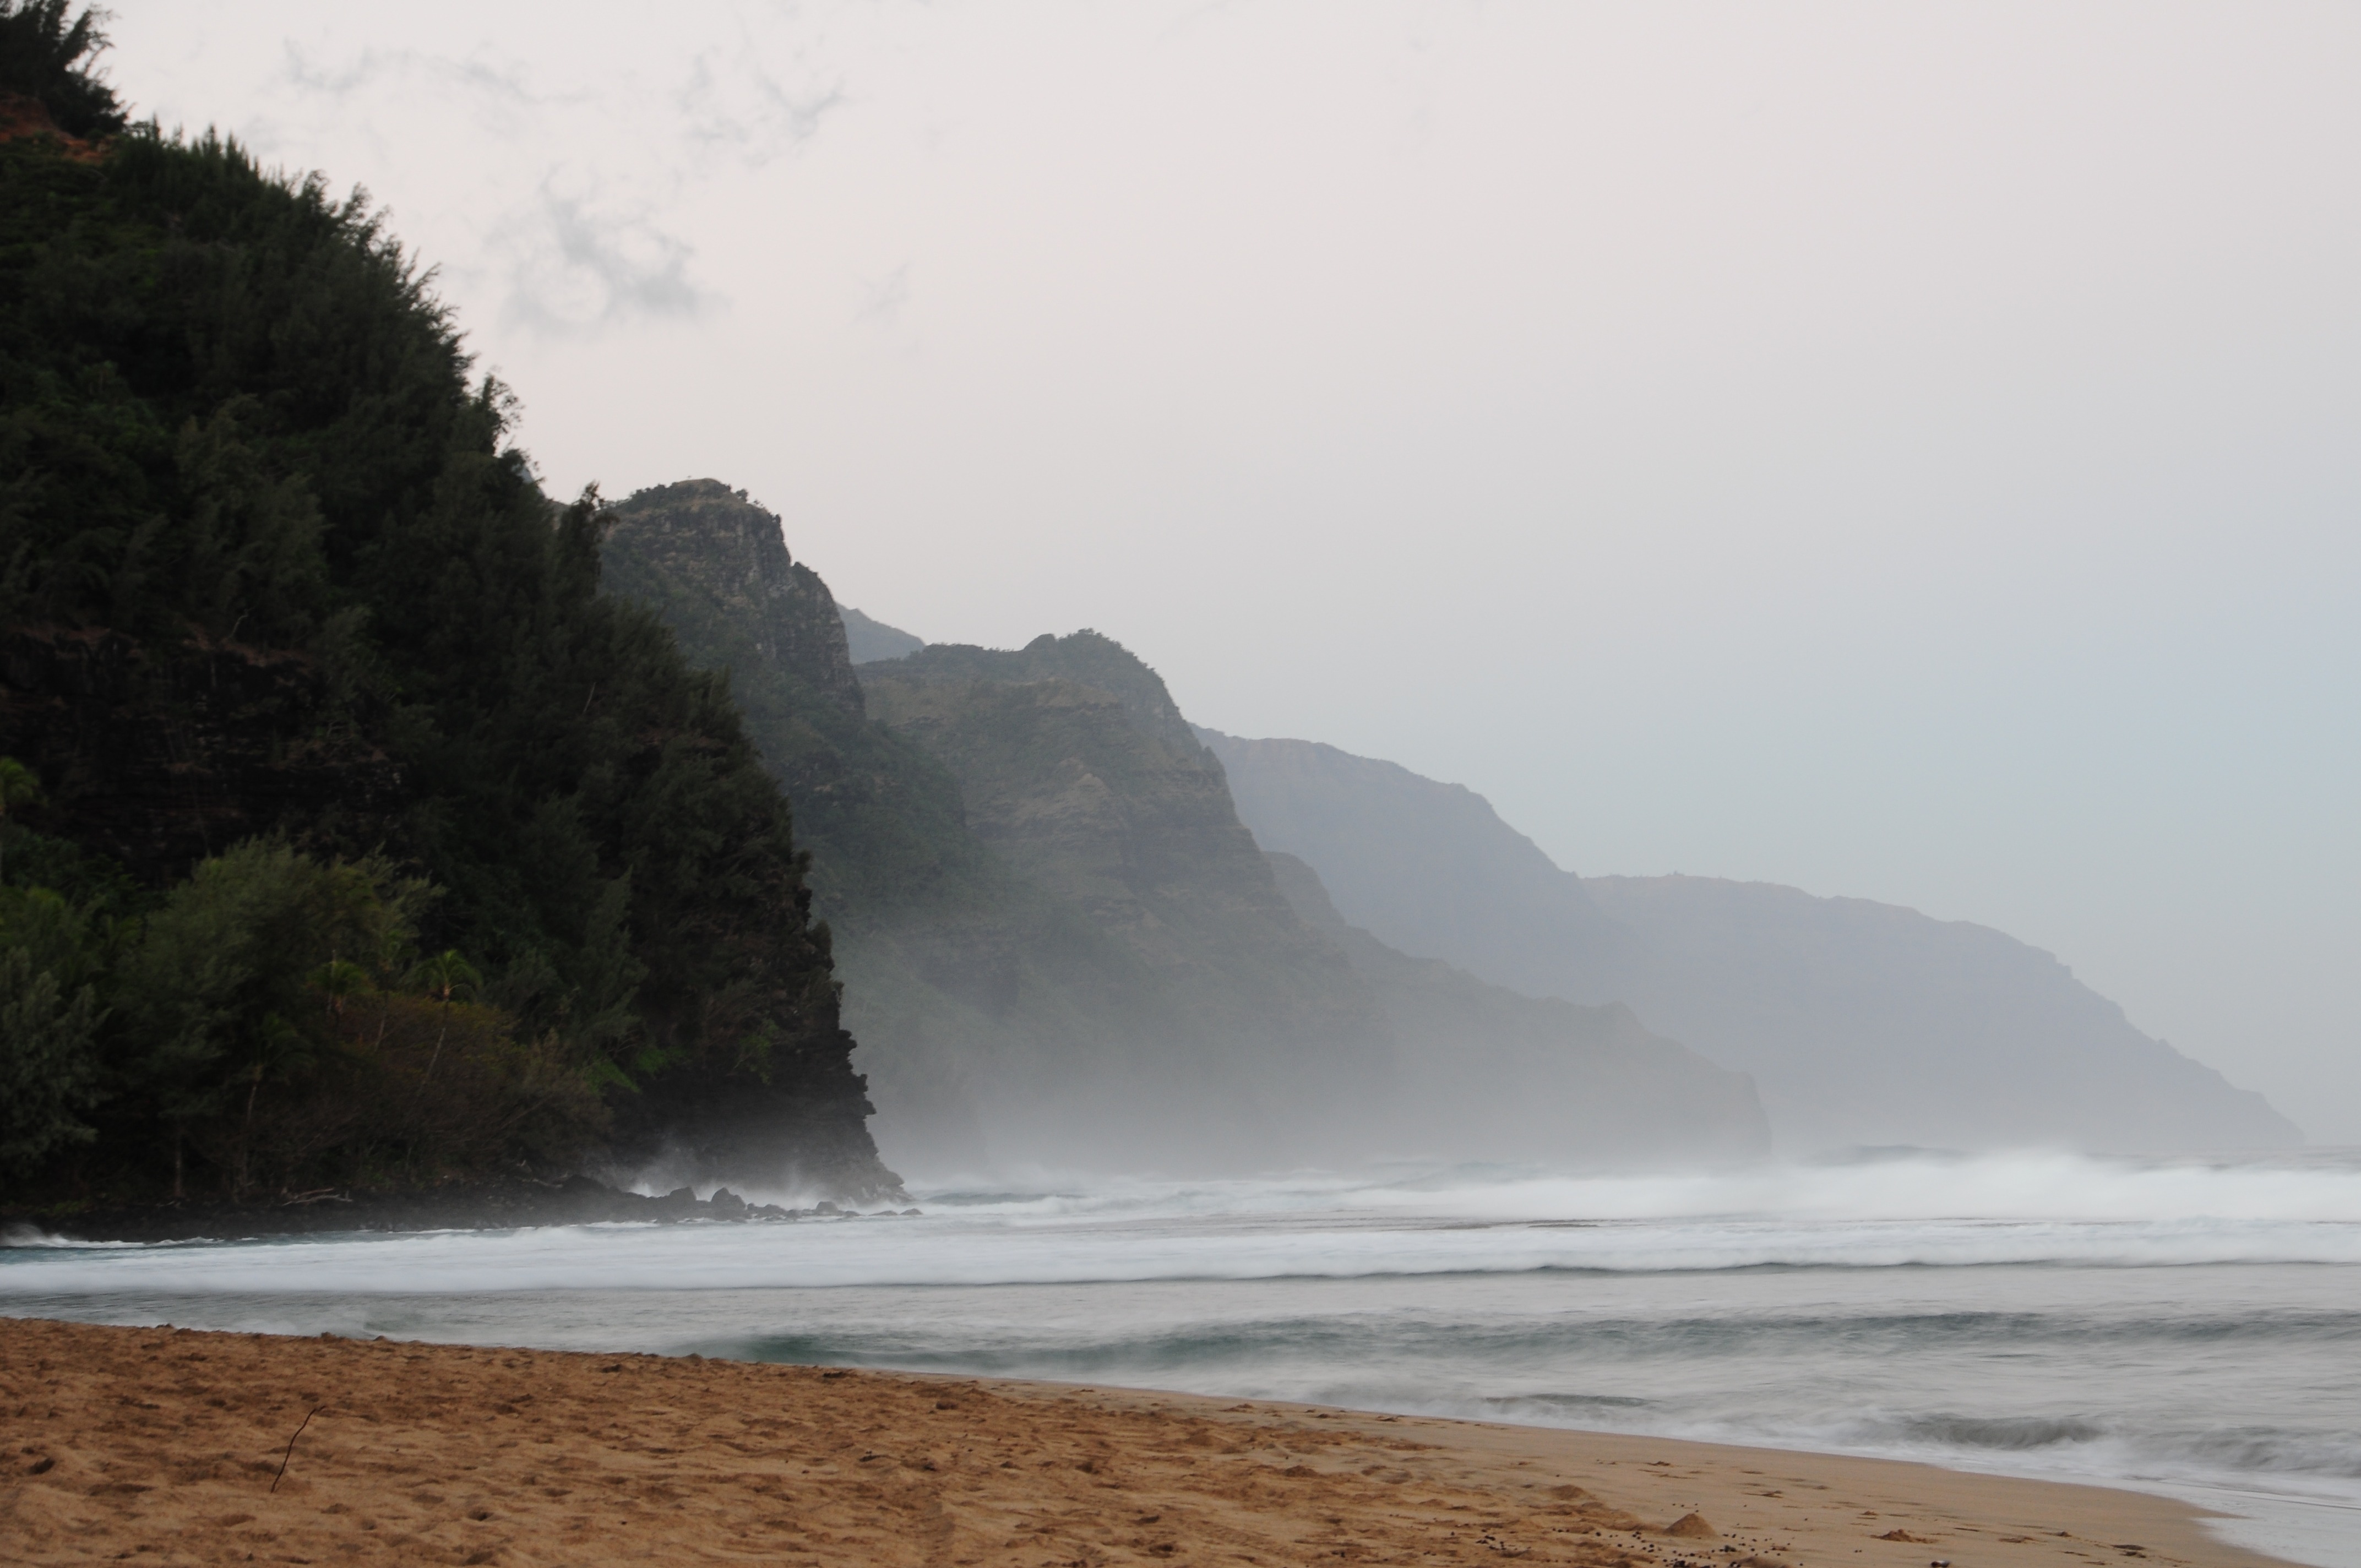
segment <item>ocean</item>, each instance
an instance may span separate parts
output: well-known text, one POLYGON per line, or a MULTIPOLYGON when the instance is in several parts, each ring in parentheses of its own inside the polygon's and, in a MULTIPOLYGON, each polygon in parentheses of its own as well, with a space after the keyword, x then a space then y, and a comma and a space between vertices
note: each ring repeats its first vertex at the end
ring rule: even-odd
POLYGON ((922 1214, 210 1244, 82 1245, 22 1235, 0 1253, 0 1313, 115 1322, 686 1354, 1070 1380, 1879 1456, 2168 1493, 2220 1510, 2232 1541, 2323 1568, 2361 1568, 2361 1150, 2196 1161, 1901 1152, 1703 1175, 1583 1175, 1462 1167, 1181 1183, 1056 1177, 915 1188, 922 1214))

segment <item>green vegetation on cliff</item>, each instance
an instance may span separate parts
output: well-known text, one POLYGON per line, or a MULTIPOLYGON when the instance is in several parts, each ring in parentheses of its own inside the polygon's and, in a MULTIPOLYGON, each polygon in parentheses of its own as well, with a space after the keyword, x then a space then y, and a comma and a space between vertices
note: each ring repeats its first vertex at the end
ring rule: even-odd
POLYGON ((606 1115, 620 1154, 669 1149, 686 1169, 881 1187, 823 927, 814 927, 785 799, 747 740, 723 678, 692 667, 647 610, 601 592, 595 502, 554 507, 507 436, 508 394, 472 372, 451 319, 364 203, 266 175, 236 143, 129 129, 93 152, 37 125, 0 143, 0 742, 37 775, 46 806, 10 813, 8 831, 71 846, 128 881, 105 909, 72 886, 49 886, 31 840, 0 855, 10 894, 0 934, 27 1020, 0 1071, 49 1076, 48 1124, 70 1141, 16 1175, 59 1191, 163 1180, 179 1148, 217 1186, 351 1179, 387 1159, 460 1169, 560 1152, 606 1115), (481 997, 434 1058, 446 1085, 471 1072, 564 1082, 568 1128, 463 1137, 388 1128, 338 1142, 288 1130, 410 1073, 400 952, 414 945, 481 971, 481 997), (316 888, 368 886, 397 939, 367 955, 272 936, 316 888), (199 1024, 141 1002, 176 920, 214 935, 171 941, 189 965, 247 951, 246 977, 199 1024), (252 1125, 275 1073, 291 1083, 267 1171, 252 1125), (373 1067, 346 1048, 357 1008, 389 1041, 373 1067))

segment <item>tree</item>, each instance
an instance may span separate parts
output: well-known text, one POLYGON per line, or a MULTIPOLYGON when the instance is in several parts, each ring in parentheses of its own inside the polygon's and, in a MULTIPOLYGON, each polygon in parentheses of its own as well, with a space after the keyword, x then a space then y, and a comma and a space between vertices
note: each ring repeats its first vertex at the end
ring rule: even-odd
POLYGON ((123 128, 126 117, 113 91, 92 73, 90 63, 108 47, 108 38, 99 27, 104 15, 87 6, 69 18, 69 0, 0 0, 0 93, 21 94, 40 104, 59 127, 72 136, 84 138, 111 134, 123 128))
MULTIPOLYGON (((5 830, 7 813, 11 807, 21 806, 38 806, 44 798, 36 774, 14 757, 0 757, 0 830, 5 830)), ((0 831, 0 883, 5 883, 5 831, 0 831)))
POLYGON ((0 1173, 29 1170, 59 1146, 92 1140, 94 1131, 77 1115, 97 1100, 101 1066, 96 1036, 106 1016, 91 979, 91 935, 87 915, 50 890, 0 888, 0 1173))
POLYGON ((446 949, 417 964, 406 980, 442 1004, 442 1013, 436 1037, 414 1099, 423 1099, 447 1037, 449 1009, 460 992, 471 999, 479 992, 483 978, 456 949, 446 949))

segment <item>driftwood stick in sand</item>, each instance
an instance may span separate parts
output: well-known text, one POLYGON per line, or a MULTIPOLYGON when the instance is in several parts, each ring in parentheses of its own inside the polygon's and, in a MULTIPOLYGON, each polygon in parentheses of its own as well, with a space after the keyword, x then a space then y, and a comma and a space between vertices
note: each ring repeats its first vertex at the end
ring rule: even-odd
POLYGON ((296 1441, 313 1418, 327 1408, 324 1404, 312 1409, 306 1415, 290 1438, 280 1466, 269 1491, 275 1494, 276 1487, 283 1477, 296 1441))

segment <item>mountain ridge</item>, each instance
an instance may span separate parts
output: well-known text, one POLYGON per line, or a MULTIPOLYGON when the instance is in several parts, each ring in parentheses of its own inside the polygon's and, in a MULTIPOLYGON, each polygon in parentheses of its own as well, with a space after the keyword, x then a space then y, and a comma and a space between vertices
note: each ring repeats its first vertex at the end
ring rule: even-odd
POLYGON ((1499 818, 1481 795, 1313 741, 1240 739, 1205 729, 1198 732, 1224 761, 1242 817, 1268 847, 1301 855, 1336 893, 1343 913, 1401 950, 1444 959, 1520 992, 1593 1003, 1620 999, 1655 1027, 1756 1080, 1784 1149, 1798 1153, 1862 1145, 2060 1144, 2123 1152, 2300 1144, 2300 1131, 2259 1097, 2133 1027, 2117 1005, 2081 984, 2058 959, 1997 931, 1864 900, 1818 898, 1795 889, 1698 877, 1575 877, 1499 818), (1487 933, 1506 928, 1515 939, 1487 942, 1487 933))
POLYGON ((1625 1014, 1506 1000, 1494 986, 1418 963, 1376 973, 1305 920, 1233 805, 1225 774, 1151 668, 1112 639, 1086 630, 1002 651, 940 643, 853 665, 865 708, 858 718, 821 696, 819 681, 782 663, 776 649, 817 649, 818 638, 757 640, 744 623, 761 611, 730 585, 785 577, 784 522, 715 481, 695 494, 663 487, 616 503, 605 543, 609 580, 664 616, 695 660, 729 671, 759 745, 798 802, 818 906, 829 919, 887 1153, 899 1162, 974 1168, 1008 1157, 1110 1168, 1207 1169, 1354 1160, 1389 1140, 1463 1158, 1741 1157, 1767 1138, 1752 1087, 1649 1033, 1625 1014), (1428 1067, 1480 1046, 1522 1078, 1497 1082, 1428 1067), (730 527, 685 515, 679 543, 651 540, 679 502, 741 511, 730 527), (906 842, 920 875, 886 878, 877 869, 887 842, 906 842), (882 828, 863 837, 846 803, 862 791, 882 828), (1688 1087, 1650 1102, 1652 1073, 1688 1087), (912 813, 922 795, 936 804, 923 824, 912 813), (1515 1113, 1555 1103, 1559 1116, 1515 1113))

